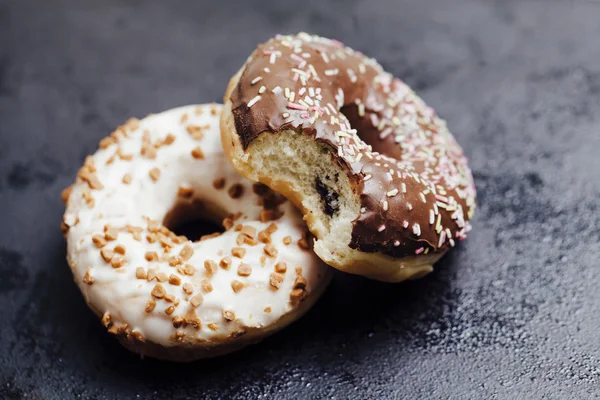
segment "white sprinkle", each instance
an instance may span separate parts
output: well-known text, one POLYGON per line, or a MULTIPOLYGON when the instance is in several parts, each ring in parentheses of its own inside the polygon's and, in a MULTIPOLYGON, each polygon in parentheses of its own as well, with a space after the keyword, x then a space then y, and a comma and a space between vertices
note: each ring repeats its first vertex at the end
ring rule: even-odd
POLYGON ((291 92, 289 98, 290 102, 294 102, 295 96, 295 92, 291 92))
POLYGON ((381 225, 380 227, 379 225, 378 232, 381 232, 386 229, 386 226, 385 225, 381 225))
POLYGON ((427 203, 427 201, 425 195, 421 192, 419 192, 420 197, 423 202, 423 203, 427 203))
POLYGON ((429 210, 429 221, 430 225, 433 225, 435 221, 435 215, 433 210, 429 210))
POLYGON ((400 243, 398 240, 395 240, 393 243, 394 246, 397 247, 401 244, 400 243))
POLYGON ((362 180, 367 181, 372 178, 372 175, 371 174, 367 174, 364 178, 364 179, 362 180))
POLYGON ((251 85, 253 85, 257 83, 263 79, 261 78, 263 77, 259 76, 255 78, 251 81, 251 85))
POLYGON ((401 184, 401 189, 402 193, 407 193, 407 190, 406 185, 403 181, 401 184))
POLYGON ((289 99, 290 94, 290 90, 287 86, 284 91, 284 96, 289 99))
POLYGON ((276 87, 272 89, 272 93, 277 94, 281 93, 282 91, 281 87, 280 86, 276 86, 276 87))
POLYGON ((398 193, 398 189, 394 189, 392 190, 387 192, 387 196, 389 197, 393 197, 397 195, 398 193))
POLYGON ((364 117, 365 113, 365 108, 364 104, 360 103, 358 106, 358 114, 360 117, 364 117))
POLYGON ((314 105, 314 101, 307 95, 306 97, 305 95, 304 101, 310 105, 314 105))
POLYGON ((256 96, 248 102, 247 107, 248 105, 248 108, 252 107, 255 104, 262 98, 260 97, 262 96, 258 95, 256 96))
POLYGON ((303 87, 298 91, 298 95, 301 96, 306 92, 306 88, 304 87, 303 87))
POLYGON ((419 224, 417 223, 416 222, 413 226, 413 232, 416 236, 420 236, 421 234, 421 229, 419 224))
POLYGON ((360 210, 361 213, 365 213, 366 212, 366 208, 364 207, 363 206, 360 210))
POLYGON ((407 202, 407 208, 408 210, 412 210, 413 208, 412 204, 407 202))
POLYGON ((275 54, 277 53, 271 53, 270 58, 270 64, 274 64, 276 60, 277 55, 275 54))
POLYGON ((263 85, 263 87, 262 85, 258 92, 260 94, 264 93, 266 90, 266 86, 263 85))
POLYGON ((446 237, 446 232, 444 231, 442 231, 440 236, 438 244, 438 248, 442 246, 445 241, 446 237))
POLYGON ((284 112, 282 115, 283 118, 287 118, 291 115, 287 112, 284 112))
POLYGON ((315 91, 313 87, 311 87, 307 90, 309 91, 309 96, 314 97, 315 97, 315 91))
POLYGON ((389 205, 387 200, 384 200, 383 203, 383 210, 386 211, 388 210, 388 207, 389 205))
POLYGON ((404 220, 403 223, 403 228, 408 228, 409 224, 408 221, 404 220))
POLYGON ((359 64, 358 68, 360 73, 362 74, 366 73, 366 69, 364 64, 360 63, 362 64, 359 64))
POLYGON ((337 68, 334 69, 326 70, 324 72, 326 76, 330 76, 337 75, 339 73, 339 69, 337 68))
POLYGON ((263 70, 265 71, 263 72, 269 73, 270 71, 271 70, 267 67, 266 66, 263 70))

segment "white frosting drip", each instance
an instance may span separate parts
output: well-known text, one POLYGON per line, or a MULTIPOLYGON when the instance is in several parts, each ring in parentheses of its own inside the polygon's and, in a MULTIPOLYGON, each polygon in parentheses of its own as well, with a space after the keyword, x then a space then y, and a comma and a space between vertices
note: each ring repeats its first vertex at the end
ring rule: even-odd
MULTIPOLYGON (((228 164, 220 142, 219 123, 220 105, 179 107, 144 119, 116 143, 99 150, 92 156, 96 170, 96 176, 103 186, 101 190, 90 190, 88 184, 78 177, 68 201, 64 221, 69 227, 67 234, 69 263, 75 279, 91 308, 101 315, 107 312, 114 327, 126 324, 129 332, 140 332, 144 339, 165 346, 178 345, 173 336, 176 331, 185 333, 185 342, 221 341, 242 328, 269 328, 296 307, 289 299, 296 277, 296 267, 300 267, 309 293, 327 277, 327 270, 311 250, 303 250, 296 244, 306 230, 300 214, 288 201, 278 207, 285 215, 276 221, 277 229, 271 236, 273 246, 278 250, 277 258, 267 257, 263 267, 260 260, 265 254, 263 242, 253 246, 235 243, 239 233, 231 229, 219 236, 198 242, 187 242, 194 250, 193 256, 185 263, 196 267, 195 276, 182 275, 166 262, 149 262, 144 258, 147 252, 154 251, 163 256, 163 247, 158 243, 147 242, 147 218, 161 222, 178 201, 178 187, 183 186, 194 189, 194 197, 219 206, 226 214, 240 212, 244 215, 234 223, 252 226, 258 232, 267 228, 271 222, 260 222, 259 196, 252 192, 252 183, 241 176, 228 164), (91 240, 94 235, 104 235, 104 225, 120 228, 130 225, 143 228, 140 241, 135 240, 132 233, 120 229, 116 240, 108 242, 104 248, 112 250, 117 244, 126 247, 125 266, 115 269, 101 257, 100 251, 91 240), (170 316, 164 311, 174 303, 155 298, 156 306, 152 312, 145 312, 146 303, 152 298, 151 292, 158 282, 135 278, 137 266, 180 276, 181 282, 177 287, 167 281, 160 284, 170 293, 181 301, 170 316), (204 302, 194 309, 201 322, 200 330, 191 325, 175 328, 172 321, 175 316, 184 316, 193 307, 189 300, 200 292, 204 302), (175 136, 174 143, 157 148, 155 159, 143 158, 140 153, 144 131, 148 133, 153 143, 171 134, 175 136), (269 283, 276 263, 281 261, 287 263, 287 271, 279 289, 275 290, 269 283), (204 267, 205 259, 214 260, 217 264, 225 255, 233 259, 229 269, 219 268, 211 277, 204 267), (203 139, 197 140, 185 129, 189 126, 205 126, 203 139), (227 191, 234 183, 244 186, 243 196, 234 200, 227 191), (252 266, 252 271, 249 277, 238 276, 237 269, 241 262, 252 266), (106 164, 119 148, 122 154, 133 154, 132 160, 122 160, 117 156, 112 163, 106 164), (232 256, 231 247, 243 247, 246 251, 243 260, 232 256), (246 286, 236 294, 232 288, 234 279, 243 282, 246 286), (199 145, 205 159, 195 159, 190 152, 199 145), (155 183, 151 178, 148 171, 158 167, 161 175, 155 183), (202 279, 209 279, 213 290, 207 294, 202 288, 202 279), (212 185, 216 178, 225 178, 225 187, 219 190, 212 185), (223 319, 224 310, 235 313, 235 320, 230 322, 223 319), (194 290, 191 296, 182 291, 184 283, 191 283, 194 290), (91 194, 94 203, 91 208, 83 197, 85 193, 91 194), (131 184, 122 183, 125 174, 131 174, 131 184), (283 238, 291 235, 292 243, 284 246, 283 238), (83 283, 86 274, 94 280, 93 284, 83 283)), ((167 255, 178 255, 185 244, 174 245, 167 255)))

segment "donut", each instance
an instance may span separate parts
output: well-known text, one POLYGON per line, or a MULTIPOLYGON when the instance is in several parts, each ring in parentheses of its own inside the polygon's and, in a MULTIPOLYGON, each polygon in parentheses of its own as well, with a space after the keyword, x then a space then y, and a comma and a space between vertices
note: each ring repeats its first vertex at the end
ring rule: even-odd
POLYGON ((221 132, 225 151, 233 166, 248 179, 261 182, 284 195, 301 209, 315 239, 314 250, 324 262, 338 269, 383 281, 395 282, 422 276, 433 270, 433 265, 447 250, 466 238, 476 206, 476 193, 468 161, 443 120, 403 82, 384 71, 376 61, 333 40, 301 33, 294 36, 278 36, 259 46, 231 80, 226 91, 221 119, 221 132))
POLYGON ((100 149, 93 155, 87 157, 73 185, 62 194, 66 204, 62 227, 67 240, 67 259, 75 280, 89 306, 100 318, 105 327, 127 348, 144 356, 176 361, 187 361, 224 354, 254 343, 294 321, 307 311, 325 289, 332 271, 310 249, 311 240, 301 215, 291 203, 262 184, 250 182, 237 173, 228 163, 222 147, 218 124, 221 104, 183 106, 138 120, 132 118, 100 142, 100 149), (222 229, 194 241, 173 232, 172 226, 192 218, 222 225, 222 229))

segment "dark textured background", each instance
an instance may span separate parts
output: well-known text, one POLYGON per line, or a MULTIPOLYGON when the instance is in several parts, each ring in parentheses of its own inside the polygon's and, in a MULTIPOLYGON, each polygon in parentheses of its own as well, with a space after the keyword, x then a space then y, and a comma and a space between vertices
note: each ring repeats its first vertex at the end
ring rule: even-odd
POLYGON ((315 398, 590 399, 600 397, 600 269, 600 2, 568 0, 492 1, 481 0, 373 1, 210 1, 0 1, 0 398, 97 399, 152 398, 315 398), (69 273, 59 226, 63 209, 58 193, 71 182, 85 155, 95 150, 99 139, 129 116, 139 116, 180 105, 219 100, 229 78, 256 45, 276 33, 304 30, 334 37, 376 58, 389 70, 409 82, 446 120, 472 161, 480 204, 471 237, 437 266, 437 272, 420 281, 395 286, 338 274, 324 297, 306 317, 262 344, 225 358, 184 365, 141 360, 121 348, 86 307, 69 273))

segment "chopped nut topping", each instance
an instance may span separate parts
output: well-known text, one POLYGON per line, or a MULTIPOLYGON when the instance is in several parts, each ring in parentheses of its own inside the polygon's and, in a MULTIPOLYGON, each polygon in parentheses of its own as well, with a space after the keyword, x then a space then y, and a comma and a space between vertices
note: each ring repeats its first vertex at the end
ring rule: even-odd
POLYGON ((148 221, 148 225, 147 227, 150 232, 157 232, 161 229, 161 225, 158 221, 150 220, 148 221))
POLYGON ((269 257, 273 257, 273 258, 277 257, 278 252, 276 248, 272 244, 268 243, 266 245, 265 243, 264 251, 269 257))
POLYGON ((190 303, 193 307, 197 307, 202 304, 203 300, 203 298, 202 294, 198 293, 190 299, 190 303))
POLYGON ((240 281, 236 280, 233 280, 231 283, 232 288, 235 293, 239 293, 244 287, 244 284, 240 281))
POLYGON ((142 267, 137 267, 136 270, 136 278, 139 279, 145 279, 147 278, 147 274, 145 269, 142 267))
POLYGON ((105 262, 107 262, 107 263, 111 261, 114 255, 114 253, 113 251, 106 248, 104 248, 100 250, 100 253, 105 262))
POLYGON ((122 245, 118 245, 114 247, 114 252, 119 254, 124 255, 126 254, 126 248, 122 245))
POLYGON ((122 178, 122 182, 125 184, 130 184, 132 181, 132 175, 130 173, 126 173, 122 178))
POLYGON ((307 295, 308 293, 303 289, 299 288, 297 289, 293 289, 290 294, 290 300, 291 300, 293 304, 297 303, 303 300, 307 295))
POLYGON ((270 285, 277 289, 280 287, 284 279, 283 275, 282 275, 278 273, 274 272, 270 274, 270 285))
POLYGON ((161 173, 160 169, 155 167, 149 171, 149 175, 151 179, 155 182, 159 180, 161 173))
POLYGON ((286 236, 283 238, 283 242, 285 245, 289 245, 292 241, 292 240, 291 236, 286 236))
POLYGON ((95 281, 95 280, 91 275, 89 269, 88 269, 84 275, 82 281, 82 282, 90 285, 94 283, 95 281))
POLYGON ((156 279, 160 282, 165 282, 168 280, 168 276, 165 272, 161 271, 158 271, 156 275, 156 279))
POLYGON ((169 265, 173 267, 179 265, 183 263, 182 257, 178 255, 174 255, 174 256, 169 257, 168 262, 169 265))
POLYGON ((164 140, 164 144, 167 145, 171 145, 176 139, 175 135, 172 134, 172 133, 168 133, 164 140))
POLYGON ((175 311, 175 307, 171 305, 172 306, 169 306, 166 310, 165 308, 165 313, 168 315, 174 314, 172 313, 175 311))
POLYGON ((158 298, 162 298, 166 295, 166 291, 163 286, 159 283, 157 284, 156 284, 151 293, 154 297, 158 298))
POLYGON ((263 230, 258 233, 258 241, 262 243, 271 243, 271 239, 270 234, 263 230))
POLYGON ((304 238, 302 238, 298 240, 298 246, 302 249, 306 250, 310 249, 310 247, 308 241, 304 238))
POLYGON ((146 304, 145 311, 148 313, 152 312, 155 308, 156 304, 156 301, 155 300, 151 298, 151 300, 150 298, 146 304))
POLYGON ((272 223, 265 229, 267 233, 271 234, 277 231, 278 228, 276 224, 274 223, 272 223))
POLYGON ((275 271, 279 273, 285 273, 287 270, 287 265, 285 262, 281 261, 275 264, 275 271))
POLYGON ((145 259, 150 262, 157 261, 158 261, 159 257, 157 253, 152 251, 150 252, 146 252, 145 255, 145 259))
POLYGON ((228 269, 232 262, 231 258, 227 256, 224 256, 220 261, 219 265, 224 269, 228 269))
POLYGON ((266 307, 264 310, 265 313, 271 313, 272 310, 271 307, 266 307))
POLYGON ((107 243, 103 236, 97 234, 92 237, 92 241, 97 248, 101 248, 105 246, 107 243))
POLYGON ((237 199, 243 196, 244 191, 244 187, 240 184, 234 184, 229 188, 228 193, 231 198, 236 199, 237 199))
POLYGON ((166 294, 164 298, 164 300, 171 303, 175 303, 175 306, 177 306, 178 302, 176 296, 173 294, 166 294))
POLYGON ((179 254, 179 256, 183 261, 187 261, 193 256, 194 252, 193 248, 190 245, 186 244, 182 249, 179 254))
POLYGON ((231 252, 233 256, 239 258, 243 258, 246 252, 247 251, 243 248, 239 247, 235 247, 231 249, 231 252))
POLYGON ((204 263, 204 266, 209 276, 214 274, 217 272, 218 268, 216 262, 212 260, 207 259, 204 263))
POLYGON ((254 246, 258 244, 258 240, 257 242, 255 239, 245 236, 244 239, 243 244, 245 244, 249 246, 254 246))
POLYGON ((182 326, 184 322, 184 321, 183 317, 179 316, 174 316, 172 320, 173 327, 178 328, 182 326))
POLYGON ((225 178, 218 178, 213 181, 213 185, 216 189, 220 190, 224 188, 225 186, 226 181, 225 178))
POLYGON ((205 293, 209 293, 213 291, 213 287, 209 280, 207 279, 203 279, 201 282, 201 284, 202 288, 205 293))
POLYGON ((224 310, 222 314, 223 314, 223 318, 227 321, 234 321, 235 319, 235 314, 233 311, 225 310, 224 310))
POLYGON ((241 263, 238 268, 237 272, 239 276, 243 276, 245 277, 250 275, 252 271, 252 270, 251 266, 247 264, 241 263))
POLYGON ((270 221, 277 220, 283 214, 281 214, 275 210, 262 210, 260 214, 260 219, 262 223, 270 221))
POLYGON ((177 193, 179 197, 188 198, 192 197, 194 191, 192 188, 183 186, 179 186, 178 191, 178 193, 177 193))
POLYGON ((307 279, 302 276, 297 276, 294 282, 294 289, 298 289, 298 288, 302 289, 306 288, 307 284, 307 279))
POLYGON ((142 335, 141 332, 137 331, 132 331, 131 334, 133 338, 137 341, 141 343, 145 343, 145 340, 142 335))
POLYGON ((265 185, 257 182, 252 185, 253 192, 259 196, 261 197, 265 195, 269 192, 269 188, 265 185))
POLYGON ((195 147, 191 152, 191 154, 194 159, 204 159, 205 157, 205 156, 201 148, 198 146, 199 147, 195 147))
POLYGON ((178 276, 174 274, 171 274, 169 277, 169 282, 171 285, 178 286, 181 284, 181 278, 178 276))
POLYGON ((103 325, 106 327, 108 327, 111 323, 111 317, 109 312, 108 311, 104 313, 101 320, 103 325))
POLYGON ((241 230, 241 233, 248 236, 249 237, 254 238, 254 237, 256 234, 256 229, 253 227, 248 225, 244 225, 241 230))
POLYGON ((222 224, 226 231, 232 228, 234 224, 232 219, 230 218, 225 218, 222 222, 222 224))
POLYGON ((64 204, 66 204, 67 203, 70 196, 71 195, 73 186, 71 185, 64 189, 61 193, 61 198, 64 204))
POLYGON ((208 322, 207 327, 210 329, 214 331, 218 331, 219 327, 217 323, 209 323, 208 322))
POLYGON ((203 132, 202 131, 209 128, 208 124, 204 126, 192 125, 188 125, 186 128, 187 132, 196 140, 202 140, 204 136, 203 132))
POLYGON ((202 241, 216 237, 220 236, 221 234, 220 232, 216 232, 211 234, 205 235, 203 235, 200 239, 200 241, 202 241))
POLYGON ((182 288, 185 293, 189 295, 190 295, 194 292, 193 285, 189 283, 185 283, 182 288))
POLYGON ((108 241, 113 241, 117 239, 118 235, 118 231, 116 228, 108 226, 105 226, 105 239, 108 241))
POLYGON ((149 282, 156 278, 156 271, 158 271, 154 268, 152 268, 148 270, 147 277, 147 281, 149 282))
POLYGON ((100 140, 99 145, 99 146, 101 149, 105 149, 107 148, 114 143, 115 143, 114 139, 112 137, 108 136, 100 140))
POLYGON ((184 270, 185 274, 189 276, 193 276, 195 273, 195 269, 192 265, 188 264, 185 264, 184 270))

